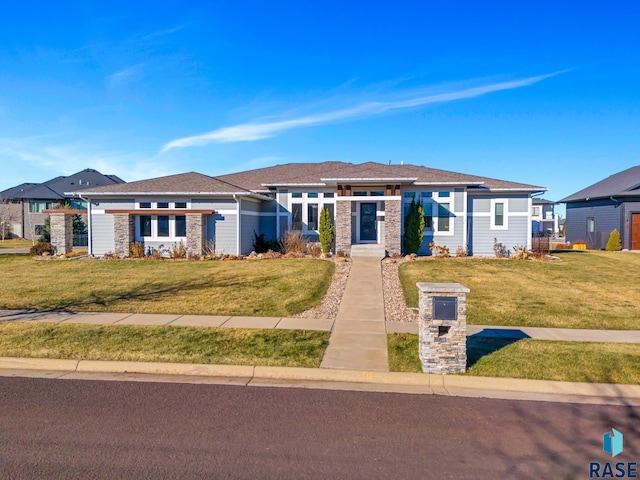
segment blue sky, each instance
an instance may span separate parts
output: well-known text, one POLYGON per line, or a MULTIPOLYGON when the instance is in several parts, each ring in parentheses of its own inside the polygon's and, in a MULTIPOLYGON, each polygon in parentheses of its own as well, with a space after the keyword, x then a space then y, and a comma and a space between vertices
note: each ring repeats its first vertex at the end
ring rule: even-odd
POLYGON ((91 168, 130 180, 193 170, 213 175, 282 163, 332 161, 410 163, 550 187, 545 197, 555 201, 611 174, 640 163, 640 2, 395 2, 24 2, 3 3, 0 25, 0 189, 91 168))

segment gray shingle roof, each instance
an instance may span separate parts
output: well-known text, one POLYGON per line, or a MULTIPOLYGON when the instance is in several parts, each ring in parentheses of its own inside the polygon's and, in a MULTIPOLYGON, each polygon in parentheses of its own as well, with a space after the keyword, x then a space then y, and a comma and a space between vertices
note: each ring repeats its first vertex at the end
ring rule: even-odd
POLYGON ((0 192, 0 199, 15 200, 33 199, 36 200, 51 200, 56 201, 65 198, 44 184, 30 183, 23 183, 23 184, 10 188, 0 192))
POLYGON ((445 184, 452 183, 466 185, 481 185, 485 188, 496 190, 502 189, 532 191, 543 191, 547 188, 537 186, 465 174, 413 165, 389 165, 372 162, 357 164, 342 162, 324 162, 320 163, 293 163, 219 176, 219 178, 255 191, 266 190, 265 185, 288 185, 321 184, 325 183, 330 179, 340 179, 344 180, 353 179, 390 179, 404 179, 409 183, 445 184))
POLYGON ((607 198, 613 196, 640 196, 640 166, 635 166, 610 176, 586 188, 564 198, 559 202, 566 203, 598 198, 607 198))
POLYGON ((119 184, 94 188, 90 188, 77 192, 89 196, 93 194, 103 195, 114 194, 159 194, 163 193, 186 194, 195 194, 250 193, 248 190, 220 179, 195 172, 190 172, 179 174, 119 184))

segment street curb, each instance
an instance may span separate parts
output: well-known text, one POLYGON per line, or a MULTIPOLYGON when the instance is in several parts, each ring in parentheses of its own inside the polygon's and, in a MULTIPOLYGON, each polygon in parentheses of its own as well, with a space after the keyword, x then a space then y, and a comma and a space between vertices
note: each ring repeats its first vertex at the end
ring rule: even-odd
POLYGON ((387 372, 289 367, 220 365, 116 361, 73 360, 6 357, 0 357, 0 370, 36 370, 66 372, 151 374, 164 375, 241 378, 251 381, 275 381, 379 385, 405 387, 426 387, 429 392, 442 395, 465 396, 485 396, 503 398, 511 398, 514 394, 521 398, 539 399, 543 396, 557 397, 557 401, 573 401, 577 398, 592 398, 640 401, 640 385, 585 383, 489 377, 476 377, 456 375, 438 375, 418 373, 387 372))

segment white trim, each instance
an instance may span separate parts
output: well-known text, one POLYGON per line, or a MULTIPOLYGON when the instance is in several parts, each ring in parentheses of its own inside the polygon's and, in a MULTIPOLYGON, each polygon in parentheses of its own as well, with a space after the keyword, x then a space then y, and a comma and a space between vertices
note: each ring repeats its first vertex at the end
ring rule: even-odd
POLYGON ((531 218, 532 204, 532 199, 530 196, 528 199, 528 215, 529 217, 527 223, 527 248, 529 251, 532 247, 532 222, 531 218))
MULTIPOLYGON (((462 213, 463 223, 463 247, 469 252, 468 237, 468 204, 467 193, 466 188, 463 192, 463 209, 462 213)), ((454 194, 455 196, 455 191, 454 194)))
POLYGON ((504 198, 491 198, 490 225, 490 230, 508 230, 509 206, 509 199, 504 198), (495 214, 495 210, 496 204, 503 204, 503 225, 496 225, 495 222, 496 218, 495 214))
POLYGON ((161 214, 145 214, 143 208, 140 214, 136 213, 132 215, 134 219, 134 233, 136 241, 148 241, 157 242, 161 241, 172 242, 186 241, 187 236, 175 236, 176 229, 175 224, 176 220, 176 216, 187 216, 185 215, 181 215, 169 214, 165 215, 161 214), (168 222, 169 232, 169 236, 158 236, 158 216, 165 216, 169 217, 168 222), (140 226, 140 217, 145 216, 151 217, 151 236, 142 236, 140 226))
POLYGON ((367 203, 371 203, 375 201, 396 200, 401 200, 403 196, 355 196, 336 196, 333 200, 340 201, 363 202, 367 203))
POLYGON ((91 212, 93 214, 105 214, 106 210, 104 209, 92 209, 91 212))

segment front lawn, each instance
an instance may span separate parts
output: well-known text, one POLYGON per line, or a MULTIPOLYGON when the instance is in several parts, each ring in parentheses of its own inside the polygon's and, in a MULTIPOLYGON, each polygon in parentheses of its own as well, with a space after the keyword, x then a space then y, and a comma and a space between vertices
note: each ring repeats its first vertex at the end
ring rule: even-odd
MULTIPOLYGON (((468 369, 464 375, 579 382, 601 383, 640 384, 640 344, 550 341, 527 339, 515 340, 506 340, 476 337, 469 337, 467 345, 468 369)), ((389 363, 391 371, 423 372, 418 355, 418 336, 409 334, 388 334, 389 363)))
POLYGON ((640 329, 640 254, 625 252, 602 252, 591 251, 558 253, 560 260, 540 262, 493 259, 439 259, 403 263, 399 270, 400 278, 408 307, 418 307, 418 294, 416 282, 458 282, 470 288, 467 300, 467 319, 470 324, 485 325, 522 326, 599 329, 640 329))
POLYGON ((29 240, 19 239, 5 239, 4 241, 0 239, 0 249, 7 248, 30 248, 33 244, 33 242, 29 240))
POLYGON ((329 286, 334 269, 332 262, 322 260, 294 259, 227 261, 74 260, 37 260, 25 255, 0 255, 0 309, 66 309, 80 311, 108 311, 115 312, 232 315, 286 317, 303 311, 320 302, 329 286))
POLYGON ((294 330, 236 329, 199 328, 175 326, 162 326, 158 327, 115 325, 63 325, 40 323, 0 322, 0 356, 86 360, 108 360, 243 365, 282 366, 318 368, 329 339, 330 332, 294 330))

